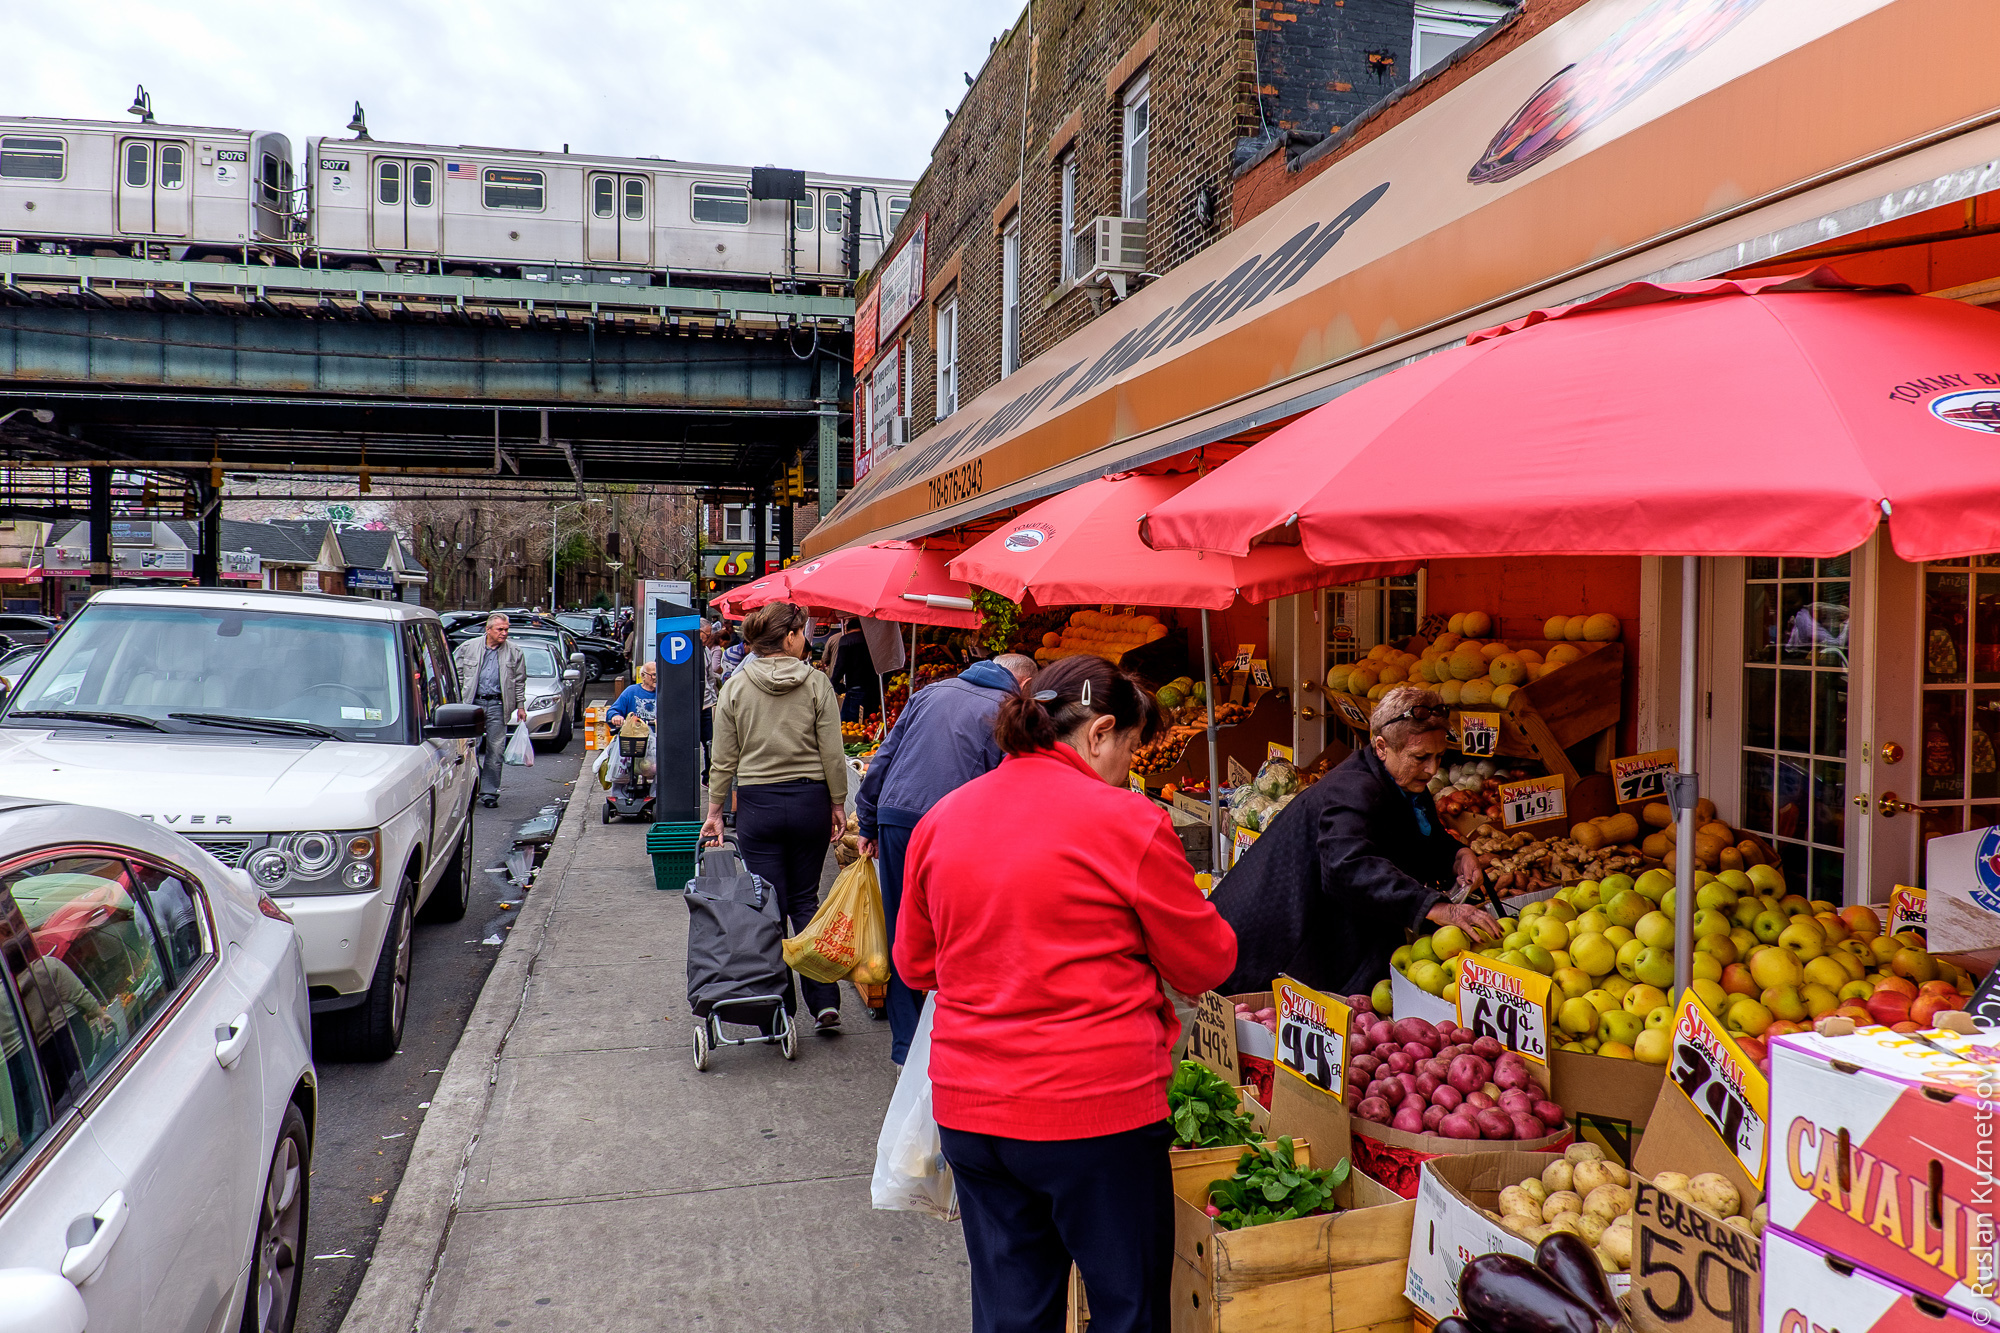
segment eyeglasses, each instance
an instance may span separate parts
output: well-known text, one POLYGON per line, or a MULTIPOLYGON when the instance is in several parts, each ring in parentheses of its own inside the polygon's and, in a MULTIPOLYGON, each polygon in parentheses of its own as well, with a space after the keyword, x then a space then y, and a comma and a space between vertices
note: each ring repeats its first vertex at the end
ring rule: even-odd
POLYGON ((1444 707, 1421 704, 1412 707, 1380 724, 1378 730, 1407 721, 1422 724, 1427 724, 1434 721, 1449 721, 1450 710, 1444 707))

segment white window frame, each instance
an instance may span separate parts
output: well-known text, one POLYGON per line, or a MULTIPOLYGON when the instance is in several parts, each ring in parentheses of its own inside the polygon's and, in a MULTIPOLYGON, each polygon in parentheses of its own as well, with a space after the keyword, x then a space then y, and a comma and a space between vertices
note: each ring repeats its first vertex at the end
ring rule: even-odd
POLYGON ((907 214, 912 200, 906 196, 892 196, 889 200, 887 228, 888 235, 893 236, 899 228, 901 220, 907 214))
POLYGON ((545 172, 533 169, 512 167, 486 167, 481 169, 480 178, 482 207, 488 211, 509 212, 544 212, 547 205, 547 176, 545 172), (496 203, 492 201, 491 191, 496 188, 506 190, 535 191, 537 202, 533 204, 496 203), (509 174, 519 175, 525 179, 519 180, 494 179, 509 174), (525 177, 535 177, 531 184, 525 177))
MULTIPOLYGON (((749 527, 754 506, 746 504, 723 504, 722 540, 725 544, 751 546, 755 544, 755 536, 749 527)), ((766 506, 766 545, 775 544, 777 537, 776 505, 766 506)))
POLYGON ((0 173, 0 178, 12 180, 30 180, 61 181, 66 179, 67 155, 67 141, 57 136, 48 136, 23 134, 0 137, 0 158, 4 158, 7 143, 30 146, 17 147, 12 151, 24 158, 45 159, 53 155, 57 161, 58 171, 54 176, 31 173, 0 173), (47 147, 49 143, 56 146, 53 152, 47 147))
POLYGON ((1494 0, 1418 0, 1415 4, 1411 48, 1411 79, 1420 76, 1428 69, 1443 63, 1458 49, 1475 38, 1510 12, 1509 7, 1494 0), (1457 39, 1448 49, 1427 64, 1422 61, 1425 36, 1457 39))
POLYGON ((1059 163, 1059 247, 1060 279, 1065 284, 1073 283, 1077 276, 1074 234, 1076 222, 1077 155, 1072 147, 1061 156, 1059 163))
POLYGON ((1142 73, 1127 85, 1121 96, 1123 131, 1121 158, 1121 217, 1143 221, 1147 216, 1151 121, 1149 73, 1142 73))
POLYGON ((690 183, 690 220, 697 225, 724 226, 745 226, 749 224, 751 208, 750 192, 747 185, 734 182, 705 181, 690 183), (741 204, 743 212, 742 221, 701 218, 696 212, 699 202, 741 204), (702 191, 718 192, 704 195, 702 191))
POLYGON ((936 307, 934 329, 934 345, 936 357, 936 418, 941 421, 956 412, 958 404, 958 304, 955 293, 936 307))
POLYGON ((1020 367, 1020 216, 1016 210, 1002 226, 1001 327, 1001 378, 1006 378, 1020 367))

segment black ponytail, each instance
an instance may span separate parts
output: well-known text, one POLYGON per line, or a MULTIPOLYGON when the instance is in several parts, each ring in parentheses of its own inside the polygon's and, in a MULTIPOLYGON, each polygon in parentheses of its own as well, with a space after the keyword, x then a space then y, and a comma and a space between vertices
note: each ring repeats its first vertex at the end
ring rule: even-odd
POLYGON ((1091 654, 1066 658, 1040 672, 1002 703, 995 722, 996 740, 1009 756, 1050 749, 1060 739, 1099 716, 1110 715, 1118 732, 1140 727, 1140 742, 1150 741, 1161 728, 1161 715, 1155 699, 1138 679, 1091 654))

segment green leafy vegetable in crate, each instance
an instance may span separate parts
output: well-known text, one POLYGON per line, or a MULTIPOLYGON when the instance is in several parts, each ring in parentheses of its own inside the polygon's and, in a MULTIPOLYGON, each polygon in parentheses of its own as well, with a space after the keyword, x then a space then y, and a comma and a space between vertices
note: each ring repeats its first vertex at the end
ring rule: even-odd
POLYGON ((1205 1065, 1184 1059, 1175 1072, 1168 1088, 1168 1101, 1175 1134, 1174 1147, 1194 1148, 1256 1143, 1261 1139, 1250 1116, 1241 1110, 1238 1091, 1205 1065))
POLYGON ((1301 1167, 1295 1163, 1292 1138, 1282 1137, 1271 1147, 1258 1147, 1243 1156, 1233 1177, 1212 1182, 1207 1213, 1225 1230, 1285 1221, 1333 1211, 1333 1192, 1349 1177, 1350 1163, 1344 1158, 1332 1168, 1301 1167))

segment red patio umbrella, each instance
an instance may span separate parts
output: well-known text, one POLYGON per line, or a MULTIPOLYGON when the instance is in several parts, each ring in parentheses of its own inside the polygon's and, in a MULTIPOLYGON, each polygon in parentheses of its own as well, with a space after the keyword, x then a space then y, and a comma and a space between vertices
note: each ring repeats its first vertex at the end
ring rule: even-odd
POLYGON ((970 587, 947 572, 946 562, 959 553, 958 545, 921 541, 882 541, 863 546, 846 547, 786 569, 790 599, 813 608, 895 622, 961 629, 976 629, 981 618, 970 602, 970 587))
POLYGON ((1145 537, 1155 547, 1244 553, 1261 540, 1297 541, 1314 561, 1331 564, 1398 558, 1559 554, 1836 556, 1858 547, 1886 514, 1895 551, 1911 562, 2000 550, 2000 313, 1892 288, 1854 286, 1823 269, 1789 277, 1627 286, 1587 302, 1532 314, 1363 385, 1294 422, 1148 514, 1145 537))
POLYGON ((728 590, 717 596, 711 603, 720 614, 729 619, 740 620, 750 611, 774 601, 787 600, 790 592, 788 570, 773 570, 751 582, 728 590))

